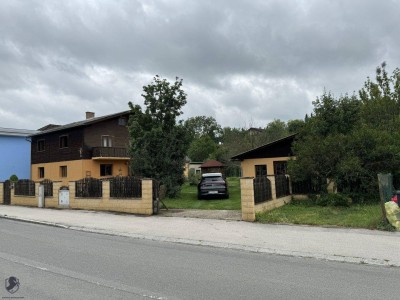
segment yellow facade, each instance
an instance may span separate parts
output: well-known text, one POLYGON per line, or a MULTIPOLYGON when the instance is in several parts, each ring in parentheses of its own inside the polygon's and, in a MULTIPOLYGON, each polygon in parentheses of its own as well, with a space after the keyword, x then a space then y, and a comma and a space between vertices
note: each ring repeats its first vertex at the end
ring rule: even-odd
POLYGON ((287 161, 291 158, 287 157, 275 157, 273 158, 264 158, 250 159, 246 159, 241 162, 242 172, 242 177, 255 177, 255 166, 258 165, 266 165, 267 167, 267 175, 274 175, 274 162, 277 161, 287 161))
POLYGON ((116 176, 128 176, 128 169, 129 161, 126 159, 108 158, 110 159, 100 159, 98 160, 94 159, 78 160, 57 162, 37 164, 32 164, 31 167, 32 181, 40 181, 44 179, 49 179, 53 181, 61 181, 63 185, 68 185, 68 181, 76 181, 87 177, 100 178, 104 178, 116 176), (101 164, 112 164, 112 175, 100 176, 100 172, 101 164), (44 168, 44 176, 40 179, 40 173, 39 168, 44 168))

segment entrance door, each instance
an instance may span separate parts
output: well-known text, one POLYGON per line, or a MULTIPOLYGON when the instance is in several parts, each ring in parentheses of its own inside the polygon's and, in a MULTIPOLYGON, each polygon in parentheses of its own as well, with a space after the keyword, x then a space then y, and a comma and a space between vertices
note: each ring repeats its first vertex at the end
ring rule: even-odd
POLYGON ((68 207, 69 207, 69 190, 67 189, 60 189, 59 192, 59 206, 68 207))
POLYGON ((7 179, 4 183, 3 187, 4 201, 3 203, 6 205, 9 205, 11 202, 11 182, 8 180, 7 179))

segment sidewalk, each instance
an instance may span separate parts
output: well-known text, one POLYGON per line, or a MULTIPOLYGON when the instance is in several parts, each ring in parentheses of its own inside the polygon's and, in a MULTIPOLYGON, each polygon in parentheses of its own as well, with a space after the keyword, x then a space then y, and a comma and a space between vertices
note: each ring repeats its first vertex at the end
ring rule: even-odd
POLYGON ((45 209, 0 205, 0 217, 5 218, 22 220, 79 230, 117 235, 143 239, 226 248, 265 253, 322 259, 336 261, 400 267, 400 232, 386 232, 358 229, 346 229, 283 225, 270 225, 227 220, 154 216, 145 217, 141 216, 79 210, 67 210, 45 209))

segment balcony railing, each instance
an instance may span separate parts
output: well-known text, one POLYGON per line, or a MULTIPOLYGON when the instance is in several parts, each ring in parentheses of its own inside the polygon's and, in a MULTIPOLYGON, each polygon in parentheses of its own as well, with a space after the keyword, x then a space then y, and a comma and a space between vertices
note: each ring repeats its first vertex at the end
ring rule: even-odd
POLYGON ((115 158, 129 158, 127 148, 104 147, 95 147, 93 148, 92 149, 92 158, 108 158, 112 157, 115 158))

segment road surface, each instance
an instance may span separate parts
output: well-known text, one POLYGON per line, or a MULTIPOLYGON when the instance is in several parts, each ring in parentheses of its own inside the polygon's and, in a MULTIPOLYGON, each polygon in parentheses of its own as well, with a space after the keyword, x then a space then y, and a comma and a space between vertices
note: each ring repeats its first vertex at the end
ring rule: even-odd
POLYGON ((0 296, 4 299, 197 299, 399 299, 400 268, 351 264, 265 254, 250 253, 243 251, 186 245, 83 232, 4 219, 0 219, 0 278, 3 282, 12 276, 19 280, 19 289, 12 294, 6 290, 5 284, 0 284, 0 296))

